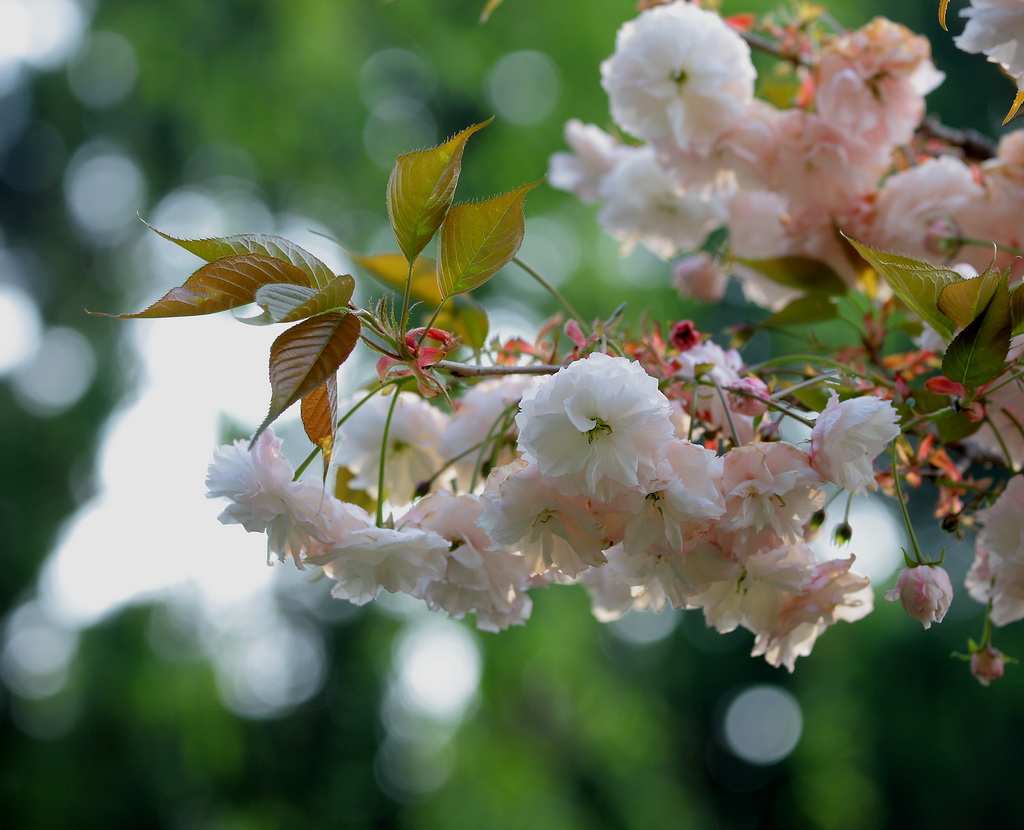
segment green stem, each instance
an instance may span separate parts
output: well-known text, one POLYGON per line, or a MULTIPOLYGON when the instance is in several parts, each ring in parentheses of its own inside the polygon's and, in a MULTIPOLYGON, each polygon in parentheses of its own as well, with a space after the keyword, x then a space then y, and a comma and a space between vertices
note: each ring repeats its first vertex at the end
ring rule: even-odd
POLYGON ((559 302, 569 315, 579 323, 585 334, 589 334, 589 328, 579 313, 565 297, 552 285, 537 272, 522 261, 516 256, 512 261, 526 272, 546 290, 559 302))
POLYGON ((384 526, 383 517, 384 493, 387 449, 390 429, 393 416, 400 394, 400 389, 396 389, 393 394, 393 398, 385 421, 381 447, 376 512, 376 524, 378 528, 384 526))
POLYGON ((735 447, 739 447, 741 443, 739 440, 737 431, 724 393, 719 384, 712 375, 708 377, 716 390, 723 407, 724 412, 727 420, 735 447))
POLYGON ((926 564, 910 519, 908 510, 904 499, 898 467, 897 452, 897 438, 892 443, 892 470, 897 498, 905 525, 914 551, 916 563, 920 565, 926 564))
MULTIPOLYGON (((340 428, 353 414, 375 395, 382 391, 386 386, 393 385, 402 381, 390 381, 382 385, 373 389, 362 399, 351 408, 344 416, 340 418, 336 426, 336 430, 340 428)), ((292 481, 297 481, 302 474, 308 467, 321 451, 320 445, 314 448, 303 462, 298 466, 292 481)))
POLYGON ((990 248, 994 247, 999 250, 1018 256, 1024 255, 1024 250, 1006 244, 970 237, 964 237, 962 236, 950 241, 958 242, 961 245, 966 245, 990 248))
POLYGON ((806 379, 780 390, 772 395, 772 399, 781 398, 791 394, 793 391, 817 384, 838 376, 839 372, 837 371, 806 379))
POLYGON ((408 328, 408 318, 410 310, 411 292, 411 288, 414 265, 414 262, 409 262, 409 265, 403 295, 403 302, 399 328, 399 332, 405 332, 408 328))

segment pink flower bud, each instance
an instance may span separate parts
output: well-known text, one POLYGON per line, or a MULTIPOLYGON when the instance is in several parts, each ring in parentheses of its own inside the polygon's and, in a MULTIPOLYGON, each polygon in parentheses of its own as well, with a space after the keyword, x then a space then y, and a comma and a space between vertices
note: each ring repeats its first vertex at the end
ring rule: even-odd
POLYGON ((680 352, 685 352, 701 344, 701 336, 691 320, 683 320, 675 324, 670 333, 669 339, 672 345, 676 347, 680 352))
POLYGON ((885 598, 890 601, 899 601, 907 613, 922 623, 927 630, 933 622, 941 622, 949 607, 953 594, 951 582, 946 571, 938 565, 923 565, 903 569, 900 573, 895 587, 886 593, 885 598))
POLYGON ((703 302, 716 302, 724 296, 728 276, 708 252, 700 252, 683 258, 675 265, 673 284, 684 298, 692 297, 703 302))
POLYGON ((738 414, 752 416, 762 415, 767 411, 770 394, 768 387, 763 381, 755 377, 744 377, 729 388, 729 409, 738 414))
POLYGON ((1002 677, 1004 673, 1005 659, 1001 651, 990 646, 986 647, 972 654, 970 662, 971 673, 983 686, 988 686, 991 681, 1002 677))

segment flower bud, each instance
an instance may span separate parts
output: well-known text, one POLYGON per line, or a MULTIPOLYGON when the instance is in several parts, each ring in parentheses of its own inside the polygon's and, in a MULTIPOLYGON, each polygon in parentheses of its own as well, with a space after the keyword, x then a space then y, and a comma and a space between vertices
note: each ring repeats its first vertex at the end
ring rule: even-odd
POLYGON ((755 377, 744 377, 730 387, 728 397, 730 410, 738 414, 750 416, 756 416, 763 415, 768 409, 770 394, 768 387, 763 381, 755 377))
POLYGON ((685 352, 701 344, 701 336, 692 321, 688 320, 683 320, 675 324, 670 333, 669 339, 672 345, 676 347, 680 352, 685 352))
POLYGON ((931 564, 904 568, 900 573, 895 587, 886 593, 885 598, 890 601, 899 601, 907 613, 922 623, 925 629, 929 628, 932 622, 941 622, 949 607, 953 594, 951 582, 947 573, 941 566, 931 564))
POLYGON ((972 675, 984 686, 988 686, 991 681, 1002 677, 1004 673, 1005 659, 1003 653, 989 645, 971 654, 970 667, 972 675))
POLYGON ((724 295, 728 277, 712 256, 706 252, 700 252, 683 258, 675 265, 673 284, 684 298, 694 298, 703 302, 718 302, 724 295))
POLYGON ((849 544, 853 535, 853 530, 850 524, 846 522, 842 522, 835 527, 833 531, 833 541, 836 547, 841 547, 849 544))

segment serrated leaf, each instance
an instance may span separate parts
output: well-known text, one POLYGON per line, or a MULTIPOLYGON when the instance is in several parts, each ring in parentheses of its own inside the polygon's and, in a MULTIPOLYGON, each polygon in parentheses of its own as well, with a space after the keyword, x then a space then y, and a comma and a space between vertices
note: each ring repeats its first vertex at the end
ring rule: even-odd
POLYGON ((308 276, 307 284, 317 289, 326 286, 335 276, 329 267, 312 254, 283 237, 267 234, 243 234, 220 238, 211 238, 195 240, 180 239, 163 232, 146 223, 149 228, 161 236, 209 262, 213 262, 224 257, 251 253, 282 259, 298 268, 308 276))
POLYGON ((757 271, 778 284, 812 294, 839 295, 845 293, 847 287, 841 278, 832 268, 822 261, 806 257, 796 256, 784 256, 775 258, 757 260, 740 258, 735 261, 757 271))
POLYGON ((1012 332, 1014 336, 1024 333, 1024 291, 1019 284, 1010 295, 1010 305, 1012 332))
POLYGON ((488 315, 482 305, 469 296, 455 296, 453 301, 447 304, 435 320, 434 326, 449 332, 460 337, 463 344, 474 350, 479 350, 486 345, 489 329, 488 315))
POLYGON ((272 395, 267 417, 253 436, 253 441, 278 417, 293 404, 312 392, 327 380, 349 356, 358 340, 360 332, 360 323, 354 315, 338 311, 334 311, 302 321, 283 332, 272 344, 270 354, 270 376, 272 395))
POLYGON ((242 322, 254 325, 261 325, 293 322, 334 310, 344 309, 351 298, 354 288, 354 279, 349 275, 339 275, 327 286, 319 291, 303 286, 275 284, 262 287, 256 293, 255 302, 266 310, 258 317, 240 318, 242 322))
MULTIPOLYGON (((408 262, 402 254, 384 254, 365 256, 349 254, 351 259, 366 270, 369 274, 386 286, 398 292, 403 292, 408 271, 408 262)), ((410 295, 414 301, 424 302, 433 307, 440 305, 443 299, 437 285, 436 264, 434 260, 426 257, 418 257, 413 266, 410 295)))
POLYGON ((1006 274, 1000 276, 996 290, 981 314, 959 333, 948 346, 942 362, 942 371, 945 376, 969 389, 974 389, 992 380, 1002 372, 1006 362, 1011 337, 1010 308, 1006 274))
POLYGON ((957 272, 897 254, 877 250, 846 237, 866 261, 880 273, 895 293, 910 309, 948 341, 952 338, 954 329, 950 320, 938 309, 938 296, 946 286, 962 281, 957 272))
POLYGON ((439 241, 438 286, 444 298, 469 291, 483 284, 514 257, 518 251, 525 233, 523 205, 527 192, 541 182, 524 184, 510 192, 486 201, 455 206, 450 210, 442 227, 439 241))
POLYGON ((838 314, 838 310, 834 303, 825 297, 817 296, 803 296, 795 299, 760 324, 761 327, 769 328, 800 324, 814 323, 836 318, 838 314))
POLYGON ((307 435, 312 442, 321 448, 323 463, 323 481, 326 481, 333 449, 336 426, 338 418, 337 409, 337 374, 331 374, 324 383, 302 398, 300 407, 303 426, 307 435))
POLYGON ((223 257, 199 269, 181 286, 171 290, 162 298, 143 311, 133 314, 110 315, 121 319, 136 318, 161 318, 203 315, 241 307, 254 302, 257 291, 264 286, 275 283, 306 285, 306 275, 295 266, 283 260, 260 254, 246 254, 223 257))
POLYGON ((988 268, 984 273, 975 277, 964 279, 946 286, 940 291, 937 304, 939 310, 951 319, 959 328, 965 328, 978 317, 991 300, 995 293, 1000 280, 1000 272, 988 268))
POLYGON ((355 285, 354 279, 349 275, 338 275, 331 282, 301 304, 294 308, 282 318, 281 322, 292 322, 326 313, 327 311, 344 310, 352 296, 355 285))
POLYGON ((409 263, 413 262, 439 229, 451 205, 461 169, 462 156, 468 137, 488 124, 492 119, 467 128, 444 143, 430 149, 412 152, 399 156, 390 176, 387 188, 387 205, 389 217, 400 248, 409 263))
POLYGON ((280 322, 290 311, 312 297, 316 292, 308 286, 279 283, 261 286, 255 293, 254 302, 265 310, 259 316, 245 317, 235 317, 242 323, 259 326, 272 324, 280 322))

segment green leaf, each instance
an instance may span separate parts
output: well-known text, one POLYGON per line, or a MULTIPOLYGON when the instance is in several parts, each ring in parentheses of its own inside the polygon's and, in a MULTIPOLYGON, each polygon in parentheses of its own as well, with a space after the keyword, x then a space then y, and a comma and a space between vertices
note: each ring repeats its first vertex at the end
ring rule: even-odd
POLYGON ((982 274, 972 278, 963 279, 945 286, 940 292, 937 304, 939 310, 951 319, 959 328, 964 328, 974 321, 991 300, 1000 282, 1001 273, 990 268, 982 274))
POLYGON ((309 287, 277 283, 264 286, 256 291, 255 302, 266 310, 261 316, 246 318, 239 318, 242 322, 253 325, 261 325, 293 322, 334 310, 345 309, 354 289, 354 281, 350 275, 339 275, 327 286, 318 292, 309 287))
POLYGON ((154 232, 207 261, 211 262, 227 256, 253 253, 284 260, 303 271, 308 277, 307 284, 319 289, 330 283, 335 276, 328 266, 312 254, 286 239, 278 236, 266 234, 243 234, 220 238, 212 238, 196 240, 179 239, 163 232, 146 223, 154 232))
POLYGON ((326 481, 333 449, 336 425, 338 420, 337 407, 337 374, 331 374, 326 381, 303 398, 300 406, 302 423, 305 431, 310 440, 322 449, 323 469, 323 481, 326 481))
POLYGON ((491 120, 469 127, 439 146, 398 156, 387 185, 387 204, 389 217, 400 248, 409 263, 413 262, 439 229, 451 204, 461 169, 462 156, 468 137, 491 122, 491 120))
POLYGON ((769 328, 820 322, 836 318, 838 314, 838 309, 832 301, 824 297, 818 296, 803 296, 795 299, 778 312, 774 314, 759 325, 764 328, 769 328))
MULTIPOLYGON (((365 256, 350 254, 350 258, 381 283, 398 292, 403 292, 408 272, 408 262, 402 254, 384 254, 365 256)), ((441 304, 443 298, 438 288, 436 274, 436 265, 433 259, 418 256, 413 267, 410 295, 414 301, 425 302, 434 308, 441 304)))
POLYGON ((846 237, 865 260, 880 273, 898 297, 913 311, 948 341, 953 337, 954 329, 949 318, 939 310, 938 299, 941 292, 947 286, 961 281, 961 277, 957 272, 897 254, 877 250, 846 237))
POLYGON ((105 315, 120 318, 158 318, 192 316, 214 313, 243 306, 254 302, 258 289, 274 283, 285 283, 295 286, 307 286, 307 275, 289 262, 261 254, 245 254, 220 258, 196 271, 182 286, 174 288, 162 298, 144 310, 135 314, 105 315))
POLYGON ((966 389, 974 389, 992 380, 1002 372, 1005 365, 1011 337, 1010 308, 1006 275, 1002 274, 992 296, 981 313, 955 337, 947 349, 942 362, 942 373, 951 380, 962 383, 966 389))
POLYGON ((444 298, 469 291, 483 284, 515 256, 522 242, 525 231, 523 205, 527 191, 538 185, 540 181, 523 185, 508 193, 486 201, 455 206, 450 211, 442 227, 439 241, 438 286, 444 298))
POLYGON ((784 256, 776 258, 757 260, 738 258, 736 261, 759 272, 776 283, 811 294, 842 295, 848 288, 841 278, 830 266, 819 260, 798 256, 784 256))
POLYGON ((1024 333, 1024 292, 1021 285, 1017 285, 1010 295, 1010 306, 1012 330, 1012 335, 1016 336, 1024 333))
POLYGON ((282 283, 276 283, 263 286, 256 291, 254 302, 265 310, 259 316, 245 317, 236 317, 240 322, 250 325, 261 326, 280 322, 292 309, 300 305, 316 293, 313 289, 304 285, 294 285, 282 283))
POLYGON ((301 304, 295 307, 279 321, 286 323, 320 315, 329 311, 344 310, 352 296, 355 285, 354 279, 349 275, 339 275, 301 304))
POLYGON ((347 359, 359 339, 360 323, 354 315, 339 311, 333 311, 300 322, 283 332, 272 344, 270 354, 270 376, 272 395, 268 414, 254 435, 253 441, 288 408, 326 382, 347 359))
POLYGON ((943 413, 934 419, 934 424, 943 443, 958 442, 968 437, 980 429, 984 425, 982 421, 973 422, 965 411, 943 413))

